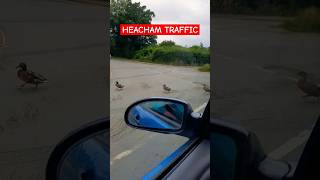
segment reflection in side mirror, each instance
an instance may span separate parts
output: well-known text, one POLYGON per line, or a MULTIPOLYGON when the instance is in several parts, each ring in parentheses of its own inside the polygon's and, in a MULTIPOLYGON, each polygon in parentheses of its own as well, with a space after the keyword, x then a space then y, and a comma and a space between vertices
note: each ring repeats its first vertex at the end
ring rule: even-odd
POLYGON ((171 130, 176 131, 181 129, 184 120, 186 115, 187 109, 187 105, 182 102, 174 100, 164 99, 147 99, 147 100, 136 103, 128 108, 126 114, 126 122, 130 125, 139 128, 153 129, 166 130, 171 130))
POLYGON ((82 142, 73 147, 71 147, 69 151, 60 162, 61 166, 60 167, 58 176, 58 180, 68 180, 72 179, 91 180, 109 179, 109 169, 108 165, 109 159, 109 151, 108 147, 105 142, 108 137, 106 133, 102 133, 104 134, 99 134, 95 136, 91 137, 85 141, 82 142))
POLYGON ((110 160, 110 143, 109 139, 110 129, 109 119, 104 118, 88 124, 76 130, 70 134, 59 143, 55 147, 52 152, 47 163, 46 172, 46 180, 70 180, 74 179, 89 180, 110 180, 110 174, 109 170, 110 166, 109 162, 110 160))

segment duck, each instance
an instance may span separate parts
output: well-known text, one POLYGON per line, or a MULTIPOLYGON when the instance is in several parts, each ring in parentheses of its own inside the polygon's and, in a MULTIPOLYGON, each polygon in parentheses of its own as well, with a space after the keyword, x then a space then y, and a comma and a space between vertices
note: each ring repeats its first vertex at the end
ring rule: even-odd
POLYGON ((210 87, 208 85, 204 84, 203 85, 203 90, 206 92, 210 92, 210 87))
POLYGON ((163 84, 163 88, 165 92, 170 92, 171 90, 172 89, 165 84, 163 84))
POLYGON ((297 82, 297 86, 301 91, 305 93, 306 94, 302 97, 315 97, 319 98, 320 96, 320 86, 314 82, 308 80, 308 74, 306 72, 302 71, 300 72, 297 73, 297 74, 300 78, 297 82))
POLYGON ((19 65, 17 67, 16 65, 17 73, 18 78, 24 82, 22 85, 20 85, 21 88, 25 86, 27 84, 34 84, 36 88, 37 88, 39 84, 46 83, 48 83, 48 81, 45 77, 38 73, 33 72, 28 70, 27 67, 26 63, 21 62, 21 63, 17 64, 19 65))
POLYGON ((119 90, 122 90, 124 87, 125 86, 121 84, 117 81, 116 80, 115 85, 119 90))

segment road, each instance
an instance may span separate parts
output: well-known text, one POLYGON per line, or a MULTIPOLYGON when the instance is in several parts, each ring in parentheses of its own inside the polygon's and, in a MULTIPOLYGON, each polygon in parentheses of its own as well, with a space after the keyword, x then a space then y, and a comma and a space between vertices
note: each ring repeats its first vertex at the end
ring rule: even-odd
POLYGON ((110 96, 111 140, 111 179, 131 180, 138 179, 150 170, 174 150, 188 139, 173 135, 167 135, 132 129, 125 124, 123 118, 126 107, 139 99, 156 96, 172 97, 181 99, 189 102, 194 109, 196 109, 208 101, 210 95, 202 89, 201 83, 210 84, 210 73, 204 72, 199 72, 195 67, 182 67, 135 62, 127 60, 112 58, 110 68, 111 68, 110 81, 110 96), (171 94, 164 92, 162 88, 162 84, 167 84, 172 90, 171 94), (114 86, 115 81, 125 85, 124 90, 119 90, 114 86))
POLYGON ((212 86, 216 89, 216 97, 214 97, 214 112, 213 114, 224 119, 241 125, 257 134, 264 148, 273 158, 294 161, 298 160, 300 154, 309 135, 314 122, 320 114, 320 103, 311 98, 302 98, 301 92, 296 88, 297 72, 301 70, 305 71, 313 75, 315 81, 319 83, 320 73, 319 69, 320 65, 320 53, 319 49, 320 45, 320 38, 319 34, 294 33, 285 31, 278 26, 281 22, 281 18, 234 16, 220 16, 216 15, 212 17, 213 27, 211 34, 214 40, 214 66, 213 82, 212 86))
POLYGON ((7 47, 0 47, 0 80, 1 84, 0 91, 1 96, 0 107, 0 180, 43 180, 47 159, 54 145, 71 131, 86 123, 106 116, 106 77, 105 40, 100 38, 105 37, 105 7, 89 6, 76 3, 65 3, 61 1, 39 1, 29 0, 0 2, 0 30, 6 33, 7 47), (35 89, 31 86, 27 86, 21 90, 16 87, 22 83, 17 79, 15 66, 21 61, 26 62, 30 69, 47 77, 50 83, 35 89), (18 10, 21 13, 15 14, 18 10))

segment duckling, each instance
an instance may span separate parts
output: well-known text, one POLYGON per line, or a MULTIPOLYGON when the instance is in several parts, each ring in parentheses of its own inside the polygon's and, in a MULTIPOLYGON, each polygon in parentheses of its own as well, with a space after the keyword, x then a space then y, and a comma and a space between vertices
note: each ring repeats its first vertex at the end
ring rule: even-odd
POLYGON ((24 63, 18 63, 20 64, 16 67, 17 71, 17 75, 20 80, 24 81, 24 84, 20 85, 21 89, 23 87, 27 84, 34 84, 36 88, 37 88, 39 84, 46 83, 48 83, 48 81, 45 77, 38 73, 36 73, 27 69, 27 65, 24 63))
POLYGON ((166 84, 163 84, 163 88, 165 92, 170 92, 171 91, 171 87, 170 89, 166 84))
POLYGON ((313 82, 308 81, 308 74, 306 72, 302 71, 297 74, 300 78, 297 82, 297 87, 305 93, 306 94, 302 97, 309 97, 307 96, 315 97, 319 98, 320 96, 320 86, 313 82))
POLYGON ((209 85, 203 84, 203 90, 206 92, 210 92, 210 88, 207 86, 209 85))
POLYGON ((116 80, 115 86, 120 90, 122 90, 124 87, 125 86, 121 84, 117 81, 116 80))

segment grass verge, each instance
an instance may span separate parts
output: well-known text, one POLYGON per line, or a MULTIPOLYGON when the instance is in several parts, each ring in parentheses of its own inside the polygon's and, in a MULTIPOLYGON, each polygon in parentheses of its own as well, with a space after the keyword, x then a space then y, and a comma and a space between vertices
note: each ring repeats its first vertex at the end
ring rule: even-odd
POLYGON ((204 72, 210 72, 210 64, 205 64, 201 66, 198 68, 199 71, 204 72))
POLYGON ((297 16, 291 19, 286 20, 283 22, 281 26, 285 29, 289 31, 296 32, 311 32, 320 33, 320 10, 319 8, 311 7, 306 9, 305 9, 300 12, 299 12, 297 16))

